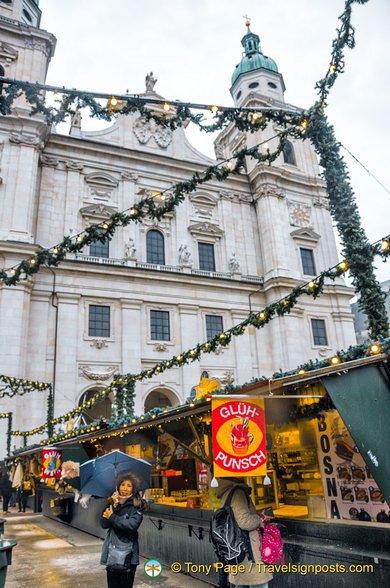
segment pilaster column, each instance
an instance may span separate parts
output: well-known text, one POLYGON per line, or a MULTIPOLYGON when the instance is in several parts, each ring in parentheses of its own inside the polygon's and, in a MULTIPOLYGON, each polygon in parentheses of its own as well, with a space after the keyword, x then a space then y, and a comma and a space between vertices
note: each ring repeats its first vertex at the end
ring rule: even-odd
MULTIPOLYGON (((143 335, 141 318, 142 302, 125 299, 120 299, 121 307, 122 339, 122 373, 137 373, 141 371, 142 339, 143 335)), ((137 383, 135 389, 135 413, 139 415, 143 413, 141 384, 137 383)))
MULTIPOLYGON (((184 351, 196 345, 201 340, 199 314, 199 307, 194 305, 180 304, 178 306, 180 321, 181 346, 180 351, 184 351)), ((182 370, 181 378, 182 386, 182 400, 186 399, 190 394, 192 388, 199 383, 200 379, 201 370, 199 362, 196 361, 185 366, 182 370)))
MULTIPOLYGON (((236 376, 234 384, 236 385, 240 385, 250 381, 253 375, 252 364, 251 334, 248 326, 244 334, 233 338, 234 352, 234 361, 236 368, 236 376)), ((242 321, 248 316, 247 314, 239 311, 233 311, 231 313, 233 325, 239 324, 242 321)), ((253 348, 254 357, 256 357, 256 350, 253 348)), ((252 342, 255 346, 255 341, 252 342)))
POLYGON ((78 391, 77 386, 78 381, 77 366, 77 354, 83 332, 82 315, 80 307, 80 303, 81 295, 70 293, 57 293, 58 311, 57 356, 56 363, 56 383, 54 412, 55 416, 59 416, 71 408, 75 406, 78 391))

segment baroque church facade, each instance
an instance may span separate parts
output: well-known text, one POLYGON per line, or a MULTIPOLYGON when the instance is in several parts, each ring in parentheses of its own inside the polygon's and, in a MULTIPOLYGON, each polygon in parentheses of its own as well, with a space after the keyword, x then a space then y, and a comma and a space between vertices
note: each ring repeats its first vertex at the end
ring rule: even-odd
MULTIPOLYGON (((44 268, 34 276, 11 287, 0 285, 0 373, 54 383, 56 417, 85 402, 93 393, 109 384, 115 372, 139 372, 236 324, 265 305, 286 295, 295 285, 303 283, 338 261, 327 197, 314 150, 309 142, 291 140, 282 154, 270 167, 248 159, 246 174, 204 184, 161 222, 148 219, 119 230, 108 244, 95 243, 80 254, 71 254, 55 269, 44 268)), ((91 132, 83 131, 80 113, 74 114, 68 135, 49 129, 40 115, 29 116, 29 106, 19 97, 11 115, 0 118, 0 265, 7 268, 34 254, 41 247, 52 247, 68 234, 76 234, 92 223, 104 221, 112 212, 127 209, 147 193, 156 195, 216 162, 191 146, 182 127, 173 131, 145 121, 137 114, 116 117, 109 129, 91 132)), ((324 358, 356 341, 349 302, 353 293, 341 278, 328 285, 325 293, 315 300, 305 296, 288 315, 273 320, 258 332, 252 327, 217 354, 204 355, 200 362, 168 371, 136 387, 136 414, 153 407, 179 404, 187 398, 204 370, 224 383, 242 384, 262 375, 269 376, 278 369, 291 369, 309 359, 324 358)), ((55 36, 40 28, 40 12, 37 0, 0 0, 0 73, 7 77, 44 83, 56 42, 55 36)), ((296 108, 284 102, 284 81, 274 61, 262 53, 258 38, 249 28, 242 40, 244 53, 233 74, 231 92, 235 106, 296 108)), ((0 411, 13 410, 15 429, 28 430, 45 422, 46 402, 43 392, 0 401, 0 411)), ((241 133, 231 124, 215 140, 216 160, 229 158, 237 149, 267 141, 263 149, 276 147, 274 126, 253 134, 241 133)), ((154 91, 155 78, 148 74, 144 97, 162 98, 154 91)), ((110 399, 94 406, 94 415, 110 416, 110 399)))

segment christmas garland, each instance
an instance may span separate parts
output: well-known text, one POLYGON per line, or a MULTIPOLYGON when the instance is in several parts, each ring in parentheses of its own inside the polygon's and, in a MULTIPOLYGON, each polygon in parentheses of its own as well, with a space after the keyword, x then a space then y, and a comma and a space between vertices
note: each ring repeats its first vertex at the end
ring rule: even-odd
POLYGON ((31 392, 38 391, 51 390, 51 384, 49 383, 42 382, 6 376, 7 375, 0 375, 0 398, 7 396, 12 397, 16 395, 23 395, 31 392))
MULTIPOLYGON (((179 367, 200 360, 202 354, 215 352, 217 348, 228 346, 233 336, 238 336, 243 334, 248 326, 253 326, 257 328, 261 328, 276 316, 282 316, 290 311, 295 305, 299 297, 305 294, 317 298, 324 290, 326 278, 333 280, 344 274, 348 267, 348 261, 343 261, 336 266, 322 272, 311 281, 299 286, 294 287, 287 296, 266 306, 262 311, 254 313, 235 326, 194 347, 168 359, 155 364, 152 368, 143 370, 137 374, 115 374, 113 382, 106 388, 98 392, 87 402, 62 416, 48 420, 45 424, 26 432, 18 431, 12 433, 16 435, 32 435, 44 431, 49 425, 53 426, 80 414, 84 409, 89 408, 106 397, 110 392, 114 392, 115 396, 114 412, 119 418, 133 415, 134 405, 135 383, 143 381, 174 367, 179 367)), ((390 247, 384 250, 383 243, 390 244, 390 236, 373 243, 372 248, 381 252, 384 257, 390 255, 390 247)), ((235 388, 227 386, 225 390, 230 391, 241 388, 241 386, 235 388)), ((310 362, 306 369, 318 369, 318 367, 309 367, 314 362, 310 362)), ((329 365, 329 360, 324 360, 321 366, 329 365)), ((275 373, 273 377, 282 377, 275 373)))
POLYGON ((88 107, 90 116, 109 122, 117 115, 127 115, 138 112, 144 120, 148 121, 152 120, 158 125, 174 130, 191 121, 203 131, 210 133, 223 130, 229 123, 234 123, 241 132, 248 131, 252 132, 265 129, 268 121, 272 121, 277 125, 285 127, 290 124, 292 116, 296 115, 297 110, 278 109, 267 107, 260 107, 256 110, 249 108, 241 108, 211 105, 203 105, 178 101, 166 101, 162 99, 132 95, 111 96, 103 93, 91 93, 33 82, 24 81, 0 76, 0 83, 6 84, 0 97, 0 114, 7 115, 12 114, 12 105, 15 100, 22 95, 32 107, 29 115, 42 114, 49 126, 63 122, 68 115, 74 115, 76 111, 88 107), (58 107, 47 106, 44 96, 44 92, 51 92, 64 95, 58 107), (204 114, 193 114, 191 109, 201 109, 211 111, 214 115, 212 124, 206 124, 204 114), (165 111, 173 112, 159 114, 145 105, 152 104, 161 105, 165 111), (94 97, 109 99, 104 107, 94 97))
MULTIPOLYGON (((146 118, 155 120, 157 124, 176 128, 189 119, 208 132, 222 129, 232 121, 240 130, 253 131, 265 128, 271 120, 284 127, 275 153, 259 154, 258 147, 242 150, 235 155, 236 162, 235 166, 221 168, 220 164, 207 168, 202 177, 197 173, 189 180, 175 184, 172 195, 160 207, 150 195, 134 205, 129 214, 115 213, 101 225, 92 225, 75 237, 65 237, 61 243, 53 248, 40 250, 30 259, 9 270, 1 270, 0 277, 6 285, 14 285, 18 280, 38 272, 42 264, 57 265, 65 258, 67 252, 76 252, 95 241, 105 242, 113 237, 117 226, 126 226, 131 220, 138 221, 147 216, 159 220, 181 202, 185 195, 197 189, 198 185, 214 178, 222 182, 231 173, 239 173, 244 166, 246 156, 255 157, 261 164, 267 161, 270 165, 282 151, 289 135, 311 140, 319 156, 324 172, 331 208, 331 213, 336 222, 343 245, 343 252, 349 263, 354 285, 359 295, 359 307, 368 315, 370 336, 375 339, 380 335, 384 337, 389 334, 384 295, 374 275, 373 254, 361 223, 346 167, 333 131, 323 112, 329 92, 339 74, 344 71, 344 48, 354 48, 354 30, 351 24, 352 4, 364 4, 369 0, 346 0, 344 11, 340 17, 341 25, 332 46, 331 64, 325 76, 316 85, 321 99, 305 114, 294 114, 281 110, 264 110, 261 115, 248 109, 222 108, 216 106, 192 105, 201 108, 210 108, 216 121, 213 125, 204 125, 201 115, 192 115, 188 104, 175 103, 177 111, 175 116, 160 115, 145 107, 146 98, 125 97, 117 111, 125 115, 137 111, 146 118)), ((23 89, 27 99, 33 106, 31 114, 42 112, 51 123, 60 120, 68 112, 73 112, 71 106, 77 98, 81 106, 89 106, 93 115, 107 120, 112 117, 115 109, 114 100, 104 108, 95 100, 92 94, 62 89, 65 95, 58 110, 46 106, 41 91, 44 85, 8 80, 10 84, 0 98, 0 113, 9 114, 14 100, 23 89)))
POLYGON ((12 411, 7 413, 0 413, 0 419, 8 418, 7 437, 7 455, 10 455, 11 447, 12 426, 12 419, 13 415, 12 411))
MULTIPOLYGON (((296 128, 292 128, 278 133, 279 143, 275 151, 271 152, 261 153, 259 149, 261 144, 255 146, 251 148, 244 148, 234 154, 230 160, 209 167, 201 174, 197 172, 189 179, 178 183, 161 193, 158 201, 156 196, 147 195, 131 207, 126 215, 126 211, 114 213, 102 223, 91 225, 77 235, 63 237, 63 241, 52 247, 38 250, 32 257, 9 269, 0 270, 0 279, 8 286, 14 285, 21 280, 38 272, 43 265, 58 266, 65 258, 67 253, 75 253, 81 251, 86 246, 97 241, 104 243, 111 240, 119 226, 124 227, 131 222, 141 222, 143 218, 148 217, 160 220, 184 200, 186 195, 197 190, 199 186, 213 179, 224 181, 230 174, 239 175, 245 166, 245 158, 249 156, 261 163, 271 164, 283 151, 289 135, 297 136, 303 131, 302 127, 296 128), (171 195, 165 196, 168 191, 171 195)), ((301 121, 301 117, 297 117, 297 124, 301 121)))
MULTIPOLYGON (((293 375, 302 375, 307 372, 334 365, 338 363, 350 361, 381 353, 390 353, 390 338, 386 338, 378 345, 373 345, 368 342, 354 346, 350 346, 346 351, 340 350, 332 358, 318 361, 310 361, 292 371, 274 373, 272 380, 283 378, 293 375)), ((103 423, 107 430, 120 429, 139 423, 141 428, 153 426, 153 420, 164 413, 167 417, 181 409, 188 408, 212 399, 213 394, 205 394, 202 398, 170 408, 154 408, 140 416, 124 415, 114 420, 107 421, 103 418, 103 423)), ((287 422, 303 419, 311 419, 316 418, 324 411, 334 409, 333 403, 327 395, 311 405, 294 407, 291 411, 287 422)), ((41 446, 75 437, 97 431, 101 432, 102 426, 96 428, 96 422, 83 428, 63 435, 57 435, 50 439, 40 442, 41 446)), ((267 380, 266 377, 253 379, 249 382, 239 386, 228 385, 221 391, 216 391, 216 395, 229 394, 250 385, 267 380)))

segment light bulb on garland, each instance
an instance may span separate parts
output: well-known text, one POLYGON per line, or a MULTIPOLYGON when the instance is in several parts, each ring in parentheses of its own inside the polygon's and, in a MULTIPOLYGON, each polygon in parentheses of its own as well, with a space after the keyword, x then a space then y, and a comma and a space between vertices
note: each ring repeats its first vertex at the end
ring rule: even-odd
POLYGON ((341 361, 341 359, 337 356, 333 356, 335 357, 332 357, 330 361, 332 365, 336 365, 340 363, 341 361))
POLYGON ((114 96, 110 99, 109 103, 110 101, 110 106, 113 107, 117 106, 118 102, 117 98, 114 97, 114 96))
POLYGON ((384 239, 383 239, 381 243, 381 247, 382 251, 386 251, 388 250, 390 246, 390 242, 388 240, 384 239))
POLYGON ((171 107, 169 103, 168 104, 167 102, 163 104, 163 107, 164 111, 168 112, 169 110, 170 112, 171 107))
POLYGON ((347 262, 346 261, 342 261, 344 262, 341 262, 338 266, 339 269, 343 271, 347 271, 346 270, 348 266, 347 262))
POLYGON ((376 354, 380 352, 381 350, 381 349, 380 345, 376 344, 372 344, 370 348, 370 352, 373 354, 376 354))
POLYGON ((219 107, 215 105, 212 105, 210 109, 213 114, 215 114, 219 111, 219 107))

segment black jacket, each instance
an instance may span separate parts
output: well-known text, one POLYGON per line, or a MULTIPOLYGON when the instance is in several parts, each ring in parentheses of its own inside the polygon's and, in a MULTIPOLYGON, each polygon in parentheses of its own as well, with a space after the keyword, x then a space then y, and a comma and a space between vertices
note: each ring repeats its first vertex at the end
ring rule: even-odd
POLYGON ((9 475, 3 474, 0 478, 0 495, 4 497, 10 497, 12 493, 12 484, 8 476, 9 475))
MULTIPOLYGON (((133 502, 133 498, 129 498, 125 503, 114 508, 114 512, 108 519, 101 516, 100 523, 103 529, 111 529, 121 541, 128 543, 132 543, 132 552, 127 556, 124 568, 139 564, 138 528, 143 520, 142 506, 136 507, 133 502)), ((101 564, 106 565, 110 540, 108 534, 102 548, 101 564)), ((111 505, 108 502, 101 515, 111 505)))

